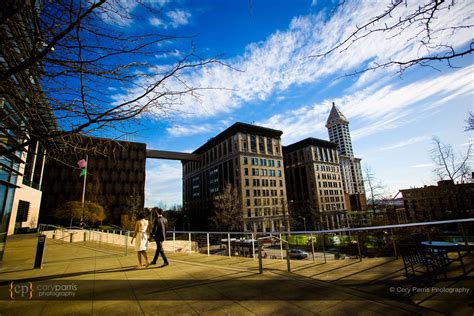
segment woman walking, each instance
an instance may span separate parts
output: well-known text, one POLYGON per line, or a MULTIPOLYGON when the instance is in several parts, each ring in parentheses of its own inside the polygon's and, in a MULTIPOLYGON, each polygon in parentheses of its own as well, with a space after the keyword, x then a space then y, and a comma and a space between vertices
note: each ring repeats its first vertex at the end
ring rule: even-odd
POLYGON ((139 267, 142 266, 142 259, 141 257, 143 254, 146 264, 143 266, 148 267, 149 263, 146 251, 148 244, 149 226, 149 222, 145 219, 145 215, 143 213, 139 213, 137 217, 137 221, 135 224, 134 234, 131 243, 132 245, 135 239, 135 249, 137 253, 139 263, 139 267))

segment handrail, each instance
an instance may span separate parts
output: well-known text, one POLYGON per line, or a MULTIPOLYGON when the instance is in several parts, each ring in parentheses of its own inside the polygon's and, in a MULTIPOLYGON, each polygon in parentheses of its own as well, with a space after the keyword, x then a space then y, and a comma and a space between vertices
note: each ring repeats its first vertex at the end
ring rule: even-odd
POLYGON ((465 219, 445 220, 441 221, 423 222, 400 224, 389 225, 381 226, 373 226, 353 228, 345 228, 329 230, 286 231, 260 232, 246 231, 248 232, 224 232, 202 231, 168 231, 168 233, 178 233, 207 234, 205 233, 216 234, 246 235, 255 234, 259 235, 266 234, 324 234, 331 233, 348 232, 352 232, 372 230, 379 230, 399 228, 414 227, 420 226, 441 225, 446 224, 463 223, 474 222, 474 218, 467 218, 465 219))
MULTIPOLYGON (((250 235, 257 234, 255 235, 276 234, 322 234, 346 232, 356 232, 372 230, 387 230, 399 228, 426 226, 462 223, 469 223, 474 222, 474 218, 467 218, 465 219, 446 220, 440 221, 423 222, 378 226, 374 226, 351 228, 345 228, 329 230, 285 231, 261 232, 255 232, 251 231, 241 232, 203 231, 178 231, 168 230, 167 233, 188 234, 208 234, 230 235, 250 235)), ((41 224, 38 226, 49 226, 58 229, 63 229, 67 230, 69 228, 48 224, 41 224)), ((117 232, 132 232, 128 230, 114 230, 117 232)), ((100 229, 82 229, 86 230, 100 231, 100 229)))

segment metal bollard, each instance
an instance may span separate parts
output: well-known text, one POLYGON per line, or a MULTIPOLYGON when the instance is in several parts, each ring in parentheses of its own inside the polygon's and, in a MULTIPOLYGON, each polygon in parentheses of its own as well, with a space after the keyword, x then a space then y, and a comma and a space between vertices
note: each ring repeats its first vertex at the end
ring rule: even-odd
POLYGON ((42 264, 44 255, 45 245, 46 239, 46 235, 38 235, 38 241, 35 259, 34 266, 34 268, 42 268, 42 264))
POLYGON ((124 239, 125 239, 125 256, 128 256, 128 238, 129 240, 130 233, 128 230, 127 233, 124 239))
POLYGON ((207 233, 207 255, 210 256, 210 246, 209 233, 207 233))
POLYGON ((228 245, 228 256, 231 257, 231 246, 230 235, 228 232, 228 239, 227 237, 228 245))

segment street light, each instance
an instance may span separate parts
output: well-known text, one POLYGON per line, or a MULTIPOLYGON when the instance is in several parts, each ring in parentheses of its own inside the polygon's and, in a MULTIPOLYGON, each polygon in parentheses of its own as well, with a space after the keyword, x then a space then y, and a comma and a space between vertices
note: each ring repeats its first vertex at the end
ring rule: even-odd
POLYGON ((305 217, 301 216, 297 217, 303 219, 304 227, 304 231, 307 231, 306 226, 306 221, 305 217))

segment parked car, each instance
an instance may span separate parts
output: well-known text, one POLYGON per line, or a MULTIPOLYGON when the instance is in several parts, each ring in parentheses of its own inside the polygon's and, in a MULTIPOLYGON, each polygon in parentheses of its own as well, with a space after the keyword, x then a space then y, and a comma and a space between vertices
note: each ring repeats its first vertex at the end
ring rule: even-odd
POLYGON ((308 257, 308 253, 300 249, 290 249, 288 252, 290 259, 304 259, 308 257))

